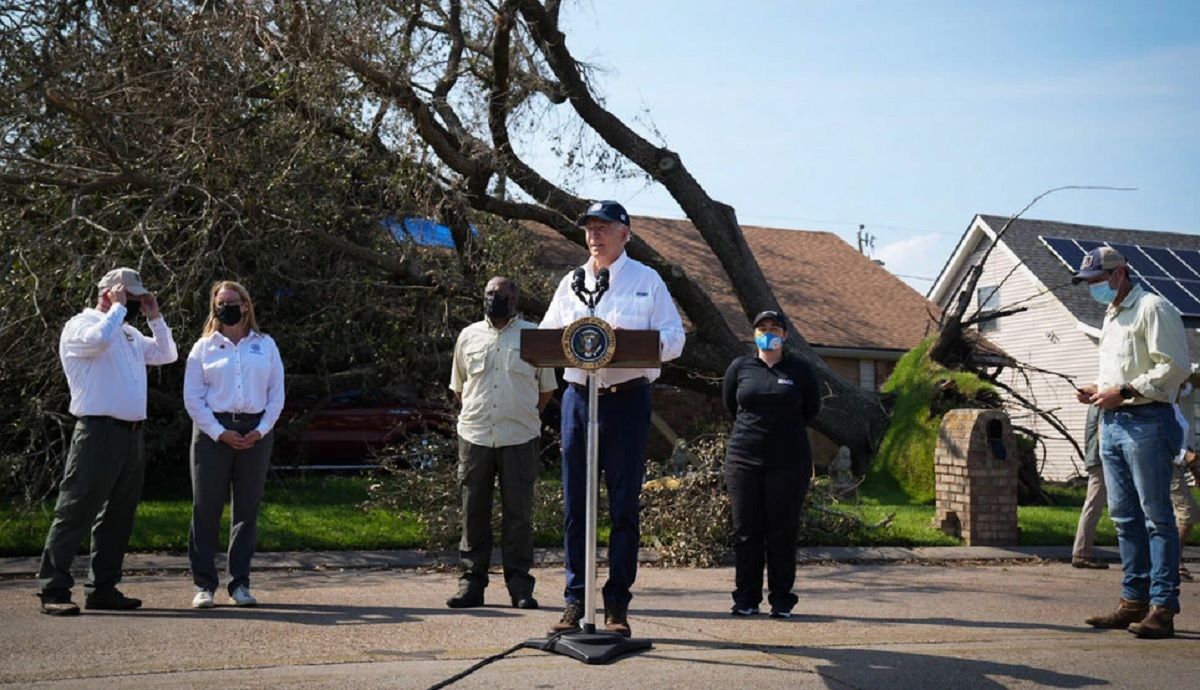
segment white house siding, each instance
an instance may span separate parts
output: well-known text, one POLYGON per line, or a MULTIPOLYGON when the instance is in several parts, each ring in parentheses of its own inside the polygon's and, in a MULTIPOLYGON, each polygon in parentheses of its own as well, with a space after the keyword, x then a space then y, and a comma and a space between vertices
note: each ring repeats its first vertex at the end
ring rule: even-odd
MULTIPOLYGON (((999 319, 995 328, 983 334, 993 343, 1019 362, 1071 376, 1081 383, 1093 381, 1097 368, 1097 343, 1076 328, 1076 320, 1062 304, 1049 293, 1036 296, 1045 289, 1028 271, 1016 267, 1016 257, 1002 244, 990 256, 978 284, 979 288, 999 285, 999 305, 1003 310, 1017 304, 1028 307, 1027 311, 999 319)), ((1016 371, 1006 370, 999 379, 1043 409, 1054 410, 1082 447, 1087 407, 1075 401, 1075 391, 1067 381, 1052 375, 1028 372, 1028 380, 1016 371)), ((1070 442, 1063 438, 1047 423, 1032 413, 1017 414, 1014 410, 1013 423, 1045 435, 1044 462, 1040 468, 1045 479, 1061 480, 1082 473, 1082 463, 1070 442)), ((974 311, 978 295, 972 297, 974 311)), ((971 266, 975 260, 968 260, 964 265, 971 266)), ((985 237, 981 243, 991 242, 985 237)))

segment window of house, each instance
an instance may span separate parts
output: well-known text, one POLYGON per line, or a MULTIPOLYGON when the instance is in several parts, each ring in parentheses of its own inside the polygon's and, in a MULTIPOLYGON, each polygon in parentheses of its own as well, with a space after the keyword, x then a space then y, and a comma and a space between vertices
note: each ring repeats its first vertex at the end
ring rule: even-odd
MULTIPOLYGON (((977 302, 980 316, 984 316, 999 310, 1000 309, 999 290, 999 286, 988 286, 977 288, 977 302)), ((998 330, 999 324, 999 319, 980 322, 978 328, 981 333, 992 332, 998 330)))
POLYGON ((876 390, 876 361, 863 359, 865 360, 859 360, 859 384, 861 388, 869 390, 876 390))

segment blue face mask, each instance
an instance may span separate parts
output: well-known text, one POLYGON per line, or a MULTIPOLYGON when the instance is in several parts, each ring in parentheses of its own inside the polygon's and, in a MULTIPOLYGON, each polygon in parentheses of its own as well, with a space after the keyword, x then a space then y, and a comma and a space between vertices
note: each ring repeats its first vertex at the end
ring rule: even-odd
POLYGON ((783 340, 780 336, 772 333, 758 333, 755 338, 755 343, 758 348, 763 351, 773 351, 781 348, 783 340))
POLYGON ((1102 282, 1089 285, 1089 290, 1092 297, 1099 303, 1106 306, 1111 304, 1117 295, 1117 290, 1111 287, 1106 282, 1102 282))

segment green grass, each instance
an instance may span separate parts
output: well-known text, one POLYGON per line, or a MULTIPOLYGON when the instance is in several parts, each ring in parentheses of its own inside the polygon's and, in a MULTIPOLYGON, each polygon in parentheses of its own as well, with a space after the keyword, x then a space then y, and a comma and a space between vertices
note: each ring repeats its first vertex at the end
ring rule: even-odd
MULTIPOLYGON (((424 526, 410 513, 395 514, 376 509, 365 511, 359 506, 366 498, 369 479, 362 477, 322 477, 318 478, 273 480, 268 485, 259 522, 259 551, 390 549, 412 548, 424 541, 424 526)), ((139 504, 129 551, 186 551, 191 511, 191 500, 147 500, 139 504)), ((46 504, 29 511, 18 511, 9 506, 0 507, 0 555, 36 555, 40 552, 52 518, 53 504, 46 504)), ((229 511, 227 506, 221 524, 222 544, 228 532, 229 511)))
MULTIPOLYGON (((391 513, 380 509, 362 510, 370 477, 273 478, 267 489, 259 531, 259 551, 362 550, 419 548, 425 541, 425 527, 409 512, 391 513)), ((810 545, 893 546, 924 546, 957 545, 962 543, 932 527, 935 506, 912 501, 901 488, 884 486, 863 494, 858 501, 839 504, 832 508, 858 517, 872 525, 894 515, 887 526, 856 531, 839 540, 823 539, 810 545)), ((1083 488, 1046 487, 1055 505, 1019 507, 1018 518, 1021 545, 1071 545, 1084 495, 1083 488)), ((186 551, 190 509, 189 500, 148 500, 140 504, 129 551, 186 551)), ((0 505, 0 556, 39 555, 52 517, 52 503, 28 511, 0 505)), ((538 547, 560 547, 562 538, 559 514, 546 514, 534 523, 544 525, 534 537, 538 547)), ((1105 517, 1099 524, 1097 544, 1114 546, 1116 539, 1112 523, 1105 517)), ((599 524, 600 543, 607 543, 608 526, 599 524)), ((228 533, 228 508, 221 526, 222 536, 228 533)), ((1200 546, 1200 531, 1188 543, 1200 546)), ((554 512, 553 505, 541 509, 554 512)))

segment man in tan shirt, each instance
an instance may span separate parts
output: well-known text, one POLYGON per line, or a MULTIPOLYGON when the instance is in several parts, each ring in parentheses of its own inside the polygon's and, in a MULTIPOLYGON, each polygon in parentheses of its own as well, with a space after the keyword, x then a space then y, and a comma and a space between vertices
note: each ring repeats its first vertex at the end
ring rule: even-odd
POLYGON ((1116 526, 1123 570, 1121 601, 1113 613, 1091 617, 1085 622, 1097 628, 1128 629, 1142 638, 1173 637, 1173 618, 1179 610, 1180 542, 1173 515, 1170 487, 1173 474, 1173 462, 1183 439, 1172 403, 1189 372, 1189 356, 1182 318, 1169 302, 1131 282, 1125 257, 1110 247, 1099 247, 1086 254, 1073 282, 1087 282, 1092 298, 1107 306, 1099 347, 1099 369, 1096 383, 1079 388, 1079 402, 1098 406, 1102 411, 1100 454, 1107 488, 1110 516, 1116 526))
POLYGON ((532 610, 539 606, 533 595, 534 579, 529 572, 533 562, 532 507, 539 460, 540 414, 556 387, 553 369, 538 369, 520 358, 520 330, 538 326, 515 315, 519 292, 514 280, 494 276, 485 287, 484 318, 461 331, 455 346, 450 386, 462 404, 457 426, 459 441, 459 476, 463 505, 462 538, 460 544, 461 573, 458 593, 446 601, 451 609, 483 606, 492 549, 492 504, 495 479, 499 475, 502 507, 502 551, 505 582, 514 607, 532 610))

